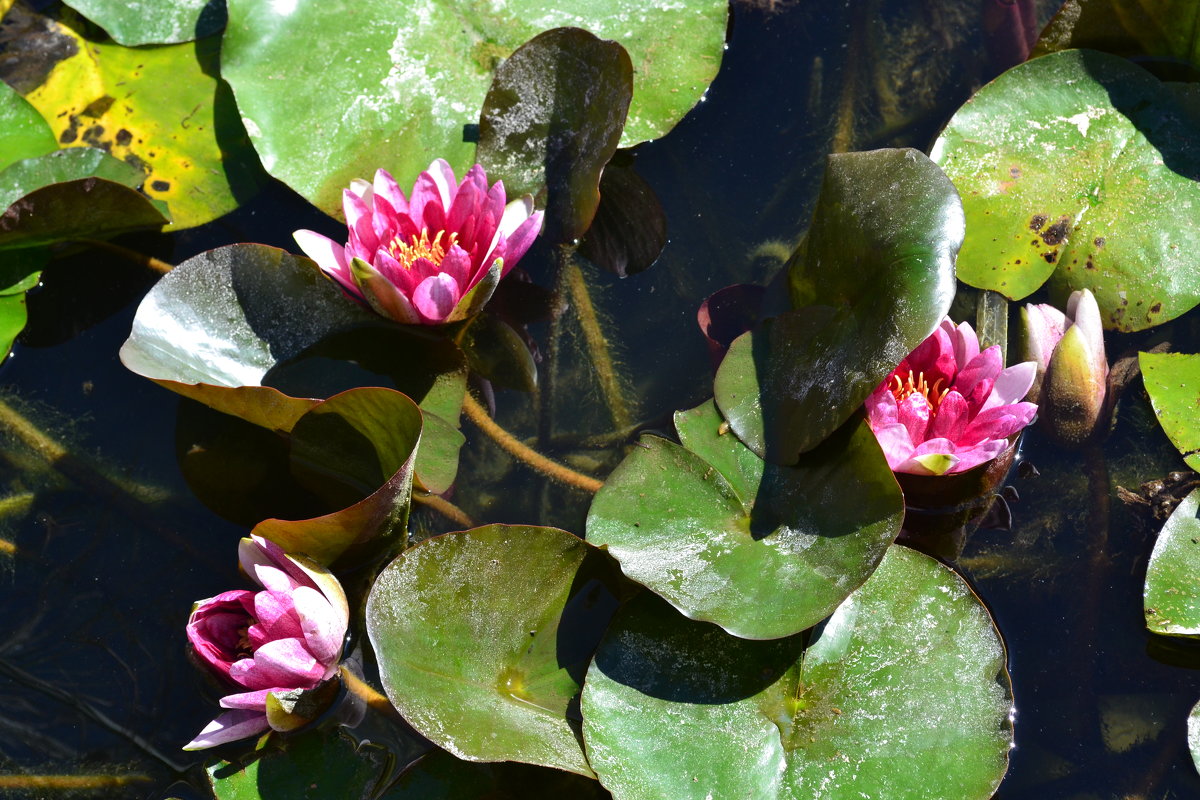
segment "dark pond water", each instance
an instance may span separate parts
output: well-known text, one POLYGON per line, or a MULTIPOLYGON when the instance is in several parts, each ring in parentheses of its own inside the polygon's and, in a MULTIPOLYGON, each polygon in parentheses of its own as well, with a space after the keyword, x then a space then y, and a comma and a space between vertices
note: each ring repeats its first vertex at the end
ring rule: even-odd
MULTIPOLYGON (((183 627, 192 602, 240 584, 231 551, 244 531, 199 503, 181 472, 177 455, 195 442, 197 409, 122 368, 116 357, 139 299, 154 278, 112 256, 92 252, 56 263, 30 298, 31 322, 12 359, 0 368, 0 398, 10 410, 0 429, 0 535, 17 549, 0 563, 0 773, 111 775, 126 783, 95 792, 28 791, 16 797, 205 797, 199 757, 179 750, 213 715, 215 694, 186 658, 183 627), (66 460, 33 448, 13 414, 68 450, 66 460)), ((811 2, 807 0, 747 0, 734 3, 726 62, 704 101, 670 136, 641 148, 636 167, 658 193, 667 214, 671 243, 648 272, 623 280, 588 273, 629 407, 628 418, 638 428, 668 432, 671 413, 711 396, 711 364, 694 320, 699 301, 730 282, 767 280, 804 229, 828 150, 897 146, 927 147, 941 124, 968 95, 1006 65, 982 35, 981 17, 990 0, 811 2)), ((1138 382, 1126 393, 1104 451, 1089 457, 1056 449, 1034 431, 1025 439, 1024 466, 1009 479, 1020 495, 1011 530, 979 530, 957 562, 992 610, 1008 645, 1017 706, 1016 747, 1000 798, 1200 798, 1200 782, 1186 750, 1184 720, 1200 694, 1200 653, 1148 636, 1141 612, 1142 578, 1158 522, 1116 499, 1114 486, 1134 487, 1183 466, 1156 424, 1138 382)), ((541 484, 469 428, 455 500, 476 519, 557 525, 581 533, 587 498, 541 484)), ((543 350, 557 336, 553 395, 541 413, 563 457, 601 473, 621 458, 621 449, 593 443, 614 428, 576 326, 568 319, 559 330, 533 329, 543 350)), ((166 237, 125 238, 124 244, 175 263, 222 243, 253 240, 292 249, 291 230, 308 227, 336 234, 338 227, 282 186, 276 185, 240 210, 203 228, 166 237)), ((1195 314, 1148 336, 1112 339, 1109 356, 1167 338, 1183 351, 1200 350, 1195 314)), ((527 395, 499 393, 499 417, 512 430, 531 435, 540 424, 527 395)), ((523 263, 536 281, 550 283, 550 254, 535 248, 523 263)), ((446 529, 439 517, 418 510, 413 523, 421 532, 446 529)))

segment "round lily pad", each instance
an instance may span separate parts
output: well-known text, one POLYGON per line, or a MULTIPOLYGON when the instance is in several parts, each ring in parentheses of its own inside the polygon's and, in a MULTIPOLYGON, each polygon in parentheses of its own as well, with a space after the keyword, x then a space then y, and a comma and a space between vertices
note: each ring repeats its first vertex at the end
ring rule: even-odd
POLYGON ((896 149, 830 155, 809 233, 789 262, 789 281, 794 309, 735 340, 719 369, 714 387, 717 404, 738 436, 759 455, 779 464, 794 463, 797 455, 816 446, 851 416, 889 372, 937 327, 948 310, 955 291, 954 259, 963 238, 962 208, 953 185, 929 159, 915 150, 896 149))
POLYGON ((105 0, 69 0, 67 4, 101 27, 118 43, 129 47, 152 44, 177 44, 201 38, 220 31, 226 21, 225 6, 223 0, 138 0, 134 2, 109 2, 105 0))
POLYGON ((1105 327, 1125 331, 1141 330, 1175 318, 1200 303, 1200 230, 1191 222, 1200 203, 1200 117, 1173 89, 1124 59, 1091 50, 1068 50, 1041 57, 1016 67, 983 88, 954 115, 931 153, 958 187, 967 217, 967 236, 958 260, 958 277, 969 284, 1021 300, 1049 279, 1052 295, 1063 301, 1071 291, 1088 287, 1097 298, 1105 327))
POLYGON ((519 761, 553 767, 588 776, 593 775, 580 745, 577 695, 592 652, 617 605, 617 581, 607 557, 578 538, 555 528, 494 525, 425 539, 385 567, 372 588, 366 607, 367 628, 387 695, 408 722, 430 740, 459 757, 476 761, 519 761))
POLYGON ((58 147, 52 130, 36 109, 5 83, 0 80, 0 170, 19 160, 38 156, 53 151, 58 147))
POLYGON ((893 545, 871 578, 847 599, 809 641, 802 635, 769 641, 736 640, 710 624, 686 620, 653 595, 643 595, 626 606, 613 621, 588 672, 582 698, 587 755, 600 780, 618 800, 750 797, 798 800, 859 800, 865 797, 922 800, 985 800, 993 795, 1005 772, 1013 740, 1011 688, 1005 668, 1005 648, 986 610, 961 578, 933 558, 893 545))
POLYGON ((562 26, 580 27, 601 38, 618 41, 630 54, 637 80, 621 143, 625 147, 663 135, 698 101, 720 66, 728 9, 726 0, 682 0, 670 3, 646 3, 639 0, 509 0, 503 3, 463 0, 363 0, 350 7, 313 0, 264 3, 257 0, 229 0, 229 23, 223 38, 221 74, 232 84, 242 117, 267 170, 327 212, 340 213, 342 191, 354 178, 369 177, 379 166, 389 169, 404 186, 436 157, 446 158, 460 175, 474 161, 474 147, 464 134, 464 126, 476 126, 495 68, 519 46, 543 31, 562 26))
POLYGON ((593 501, 587 521, 587 540, 610 551, 627 576, 656 592, 689 617, 713 622, 735 635, 759 640, 792 635, 819 622, 868 578, 899 530, 904 508, 900 491, 870 429, 862 419, 853 421, 790 468, 764 462, 729 432, 711 401, 675 417, 683 447, 646 435, 609 477, 593 501))
POLYGON ((1200 584, 1196 581, 1200 571, 1200 489, 1191 492, 1176 508, 1164 524, 1153 549, 1147 569, 1144 598, 1144 611, 1148 629, 1156 633, 1178 636, 1200 637, 1200 584))
POLYGON ((49 57, 58 58, 41 66, 48 74, 43 82, 26 93, 26 98, 50 123, 61 145, 99 147, 144 171, 147 195, 169 203, 175 230, 202 224, 227 213, 256 192, 265 180, 227 89, 220 82, 217 62, 220 40, 212 36, 194 43, 147 48, 128 48, 109 42, 91 42, 80 33, 81 21, 69 10, 50 23, 56 36, 63 37, 70 45, 56 49, 49 57))
POLYGON ((1142 372, 1144 384, 1160 424, 1172 442, 1183 453, 1185 464, 1200 472, 1200 355, 1194 354, 1141 352, 1139 356, 1139 365, 1142 372))

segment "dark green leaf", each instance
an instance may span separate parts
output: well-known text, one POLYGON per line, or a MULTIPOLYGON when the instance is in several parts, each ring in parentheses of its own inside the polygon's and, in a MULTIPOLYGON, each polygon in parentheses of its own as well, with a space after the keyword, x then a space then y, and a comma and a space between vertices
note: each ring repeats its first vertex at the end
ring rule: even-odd
POLYGON ((503 320, 486 310, 467 322, 459 340, 473 372, 499 387, 532 392, 537 388, 537 368, 529 348, 519 334, 503 320))
POLYGON ((1200 6, 1191 0, 1157 0, 1149 3, 1144 0, 1066 0, 1042 33, 1031 55, 1035 57, 1070 48, 1089 48, 1136 60, 1161 59, 1165 61, 1190 63, 1195 70, 1200 70, 1200 6))
POLYGON ((963 236, 962 208, 953 186, 937 166, 915 150, 881 150, 830 156, 809 233, 788 264, 793 310, 735 341, 719 369, 715 385, 716 402, 738 436, 759 455, 777 463, 794 463, 798 454, 811 449, 848 419, 887 374, 940 324, 954 295, 954 260, 963 236))
POLYGON ((518 761, 539 764, 585 775, 592 775, 579 742, 576 696, 593 649, 617 604, 616 579, 607 558, 572 534, 551 528, 494 525, 422 540, 389 565, 377 579, 366 605, 367 628, 388 697, 410 724, 435 743, 462 758, 481 761, 518 761))
POLYGON ((903 515, 903 497, 866 422, 854 421, 789 468, 763 462, 730 433, 721 433, 722 421, 711 401, 675 417, 684 448, 647 435, 606 481, 592 503, 587 524, 588 540, 612 553, 627 576, 649 587, 691 618, 714 622, 736 636, 759 639, 787 636, 817 624, 869 576, 898 532, 903 515))
POLYGON ((65 240, 88 238, 102 238, 140 229, 158 228, 169 222, 169 218, 156 203, 137 191, 121 184, 99 178, 85 178, 50 185, 33 191, 12 202, 0 217, 0 250, 41 246, 65 240))
POLYGON ((409 767, 381 800, 469 800, 474 797, 490 800, 548 800, 558 798, 565 800, 601 800, 611 797, 596 780, 567 772, 512 762, 486 763, 465 762, 441 750, 426 755, 409 767))
POLYGON ((802 636, 769 641, 736 640, 710 624, 686 620, 650 595, 642 595, 619 613, 599 648, 583 689, 584 732, 589 759, 603 783, 618 800, 757 797, 799 800, 856 800, 863 798, 990 799, 1004 774, 1012 741, 1012 695, 1004 665, 1005 649, 985 608, 957 575, 931 558, 894 545, 870 579, 843 603, 807 646, 802 636))
POLYGON ((310 261, 264 245, 244 244, 207 251, 177 266, 148 293, 135 316, 132 333, 120 352, 126 367, 178 393, 271 430, 287 431, 318 401, 311 397, 294 397, 273 387, 282 385, 288 392, 309 391, 318 396, 358 385, 378 382, 370 376, 386 375, 422 405, 431 405, 430 416, 447 416, 428 425, 416 468, 421 485, 431 491, 443 491, 453 482, 462 435, 455 429, 465 385, 464 358, 453 344, 421 332, 408 333, 380 323, 377 317, 351 300, 310 261))
POLYGON ((48 259, 48 252, 40 247, 5 252, 0 257, 0 364, 9 353, 15 339, 25 327, 27 319, 25 292, 37 285, 41 272, 48 259))
POLYGON ((653 189, 635 170, 632 163, 618 163, 615 159, 605 166, 600 181, 600 202, 591 225, 579 248, 579 253, 597 266, 623 277, 641 272, 653 264, 664 248, 667 240, 667 224, 665 214, 653 189))
POLYGON ((617 42, 603 41, 581 28, 558 28, 541 33, 516 50, 498 67, 483 105, 477 157, 492 179, 502 179, 510 194, 539 193, 545 186, 547 193, 544 235, 553 243, 570 242, 588 230, 600 202, 600 174, 618 147, 633 91, 633 68, 627 52, 617 42))
POLYGON ((344 734, 337 730, 308 732, 288 738, 281 749, 270 751, 244 765, 222 761, 206 764, 207 775, 217 800, 353 800, 369 800, 376 795, 376 784, 383 771, 388 754, 379 747, 358 747, 344 734))
MULTIPOLYGON (((59 150, 43 155, 15 162, 0 172, 0 208, 7 208, 18 199, 38 189, 54 184, 91 177, 101 178, 134 189, 140 188, 146 177, 141 170, 96 148, 82 147, 59 150)), ((157 207, 165 213, 166 205, 158 202, 157 207)))
POLYGON ((957 112, 933 148, 933 155, 961 191, 969 231, 958 261, 958 277, 973 286, 994 290, 1014 300, 1027 296, 1048 280, 1052 297, 1063 303, 1070 292, 1088 287, 1096 297, 1105 327, 1125 331, 1141 330, 1175 318, 1200 303, 1200 233, 1186 210, 1200 206, 1200 117, 1171 87, 1123 59, 1094 51, 1072 50, 1044 56, 1014 68, 981 90, 957 112))
POLYGON ((242 117, 267 170, 328 213, 340 213, 342 190, 355 178, 369 177, 382 166, 406 186, 436 157, 446 158, 460 176, 474 161, 474 145, 464 140, 464 126, 475 125, 495 69, 524 42, 548 29, 568 25, 582 27, 601 38, 619 41, 630 54, 638 80, 621 144, 627 146, 662 136, 698 101, 720 66, 728 12, 727 0, 687 0, 668 4, 623 0, 567 5, 547 0, 508 0, 504 3, 482 3, 475 0, 365 0, 348 7, 317 0, 300 0, 282 5, 250 0, 229 0, 229 23, 222 41, 221 73, 234 88, 242 117))
POLYGON ((139 2, 109 2, 105 0, 68 0, 66 4, 78 11, 105 30, 118 43, 129 47, 150 44, 176 44, 201 38, 220 31, 226 20, 224 1, 220 0, 143 0, 139 2))
POLYGON ((1144 353, 1139 353, 1139 363, 1145 387, 1160 424, 1172 442, 1184 456, 1184 460, 1192 469, 1200 471, 1200 355, 1173 353, 1144 353))
POLYGON ((1178 636, 1200 637, 1200 585, 1196 582, 1200 571, 1200 489, 1192 491, 1176 508, 1164 524, 1155 543, 1146 574, 1144 598, 1144 609, 1147 628, 1156 633, 1178 636))

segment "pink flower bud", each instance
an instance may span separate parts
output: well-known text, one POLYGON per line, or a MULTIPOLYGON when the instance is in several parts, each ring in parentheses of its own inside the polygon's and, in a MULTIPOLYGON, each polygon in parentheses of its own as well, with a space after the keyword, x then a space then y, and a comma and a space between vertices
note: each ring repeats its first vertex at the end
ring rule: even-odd
POLYGON ((216 717, 184 750, 196 750, 262 733, 273 726, 268 713, 270 702, 285 696, 293 700, 297 690, 314 690, 337 673, 349 618, 348 603, 339 582, 330 572, 302 557, 285 554, 279 546, 259 536, 241 540, 238 552, 243 569, 263 590, 233 590, 196 603, 187 625, 187 636, 199 661, 230 686, 239 690, 222 698, 219 705, 230 710, 216 717))

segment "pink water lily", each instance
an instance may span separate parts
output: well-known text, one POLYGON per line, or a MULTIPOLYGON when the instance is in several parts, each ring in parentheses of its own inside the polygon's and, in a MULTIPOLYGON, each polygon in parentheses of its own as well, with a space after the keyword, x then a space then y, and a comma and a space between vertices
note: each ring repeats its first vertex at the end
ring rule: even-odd
POLYGON ((197 750, 262 733, 273 726, 268 716, 268 697, 291 702, 299 690, 314 689, 337 673, 349 616, 347 600, 338 580, 328 571, 302 557, 285 554, 278 545, 254 535, 239 544, 239 556, 243 570, 262 587, 262 591, 232 590, 196 603, 187 626, 187 635, 197 658, 230 686, 242 690, 223 697, 219 704, 228 711, 217 716, 184 750, 197 750))
POLYGON ((1036 365, 1029 361, 1004 369, 999 346, 992 346, 981 352, 976 334, 967 322, 957 326, 947 318, 878 386, 865 403, 869 422, 893 471, 924 475, 958 474, 994 459, 1009 446, 1008 437, 1027 426, 1037 411, 1035 403, 1021 402, 1034 378, 1036 365))
POLYGON ((485 171, 479 164, 470 167, 460 184, 448 162, 438 158, 418 178, 408 198, 386 170, 377 170, 373 184, 358 179, 342 194, 349 239, 344 246, 311 230, 297 230, 294 236, 300 248, 349 294, 382 315, 401 323, 433 325, 461 320, 477 312, 491 296, 500 279, 508 273, 529 248, 541 228, 542 212, 533 210, 532 198, 526 197, 507 203, 502 181, 488 187, 485 171))

